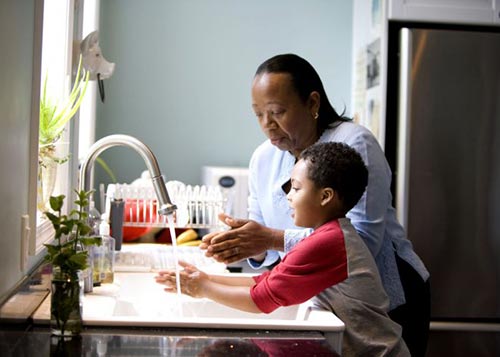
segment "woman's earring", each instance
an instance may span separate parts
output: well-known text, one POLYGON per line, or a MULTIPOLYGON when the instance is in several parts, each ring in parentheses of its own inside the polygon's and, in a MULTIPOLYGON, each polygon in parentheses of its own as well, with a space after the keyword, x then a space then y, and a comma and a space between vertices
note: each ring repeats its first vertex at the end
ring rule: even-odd
POLYGON ((319 115, 318 112, 316 112, 313 117, 314 119, 318 119, 319 115))

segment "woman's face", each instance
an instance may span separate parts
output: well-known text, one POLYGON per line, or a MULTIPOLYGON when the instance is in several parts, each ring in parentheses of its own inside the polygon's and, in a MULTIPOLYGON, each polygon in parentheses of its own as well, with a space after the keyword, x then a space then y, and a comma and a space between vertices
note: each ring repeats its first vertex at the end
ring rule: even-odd
POLYGON ((252 86, 252 107, 258 119, 261 128, 265 135, 270 139, 271 143, 281 150, 289 151, 297 157, 304 149, 313 144, 318 140, 317 133, 317 121, 314 117, 319 109, 319 95, 316 91, 311 93, 306 103, 302 101, 293 87, 290 75, 286 73, 263 73, 255 77, 252 86))

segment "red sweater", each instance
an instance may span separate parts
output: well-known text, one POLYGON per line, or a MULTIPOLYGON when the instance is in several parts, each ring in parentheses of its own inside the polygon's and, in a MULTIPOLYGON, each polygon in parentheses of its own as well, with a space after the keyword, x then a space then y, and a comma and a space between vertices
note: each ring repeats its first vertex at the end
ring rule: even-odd
POLYGON ((409 356, 407 348, 401 337, 401 327, 387 316, 389 300, 383 288, 375 261, 368 249, 347 218, 327 222, 296 245, 273 270, 254 278, 256 283, 251 289, 251 298, 262 312, 269 313, 281 306, 299 304, 312 298, 315 307, 322 310, 331 311, 339 317, 345 324, 343 339, 342 355, 357 356, 361 355, 374 356, 384 355, 409 356))
POLYGON ((254 278, 256 283, 251 290, 251 297, 262 312, 269 313, 281 306, 286 306, 299 304, 308 300, 327 288, 345 280, 348 276, 348 264, 343 232, 337 220, 334 220, 323 225, 296 245, 273 270, 264 273, 254 278))

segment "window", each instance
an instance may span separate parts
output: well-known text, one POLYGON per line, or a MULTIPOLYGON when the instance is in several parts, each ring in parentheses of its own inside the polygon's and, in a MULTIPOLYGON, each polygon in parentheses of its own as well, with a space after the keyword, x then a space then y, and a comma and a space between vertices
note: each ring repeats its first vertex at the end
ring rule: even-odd
MULTIPOLYGON (((40 67, 34 69, 34 77, 39 70, 40 77, 38 81, 34 79, 34 86, 40 85, 40 90, 33 90, 37 97, 33 99, 34 107, 40 107, 40 96, 43 92, 46 80, 46 93, 53 102, 64 102, 72 88, 79 57, 77 47, 75 52, 75 40, 80 40, 82 36, 94 31, 97 27, 99 0, 87 0, 83 2, 72 0, 46 0, 40 3, 36 11, 36 18, 40 23, 35 31, 41 32, 40 43, 35 44, 35 60, 39 56, 40 67)), ((64 194, 68 197, 74 197, 72 192, 78 182, 78 172, 79 152, 85 153, 94 140, 96 82, 89 82, 85 96, 81 106, 81 114, 77 113, 69 122, 61 138, 57 141, 55 157, 68 159, 65 163, 57 165, 56 173, 52 195, 64 194)), ((30 235, 29 248, 29 255, 36 255, 42 251, 43 244, 53 239, 53 227, 43 214, 43 210, 40 197, 43 191, 38 178, 32 178, 30 182, 30 192, 37 192, 30 195, 30 207, 38 207, 30 209, 30 216, 36 216, 36 234, 30 235)), ((32 143, 32 172, 37 176, 40 166, 38 162, 39 142, 39 111, 35 109, 32 121, 36 121, 36 125, 32 125, 32 143)), ((72 200, 67 200, 68 205, 72 205, 72 200)))

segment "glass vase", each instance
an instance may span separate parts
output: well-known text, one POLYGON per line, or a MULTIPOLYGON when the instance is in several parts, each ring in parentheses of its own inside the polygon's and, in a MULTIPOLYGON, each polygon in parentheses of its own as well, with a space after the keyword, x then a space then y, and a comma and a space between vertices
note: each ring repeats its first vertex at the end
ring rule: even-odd
POLYGON ((54 268, 52 273, 51 294, 51 321, 50 319, 51 332, 52 336, 71 337, 79 335, 82 329, 83 322, 82 319, 83 286, 83 275, 81 271, 75 272, 62 272, 59 268, 54 268))
POLYGON ((58 163, 55 157, 55 148, 45 148, 39 150, 39 162, 37 184, 37 207, 40 212, 43 212, 47 210, 47 204, 51 195, 53 194, 55 187, 57 175, 57 169, 58 163))

